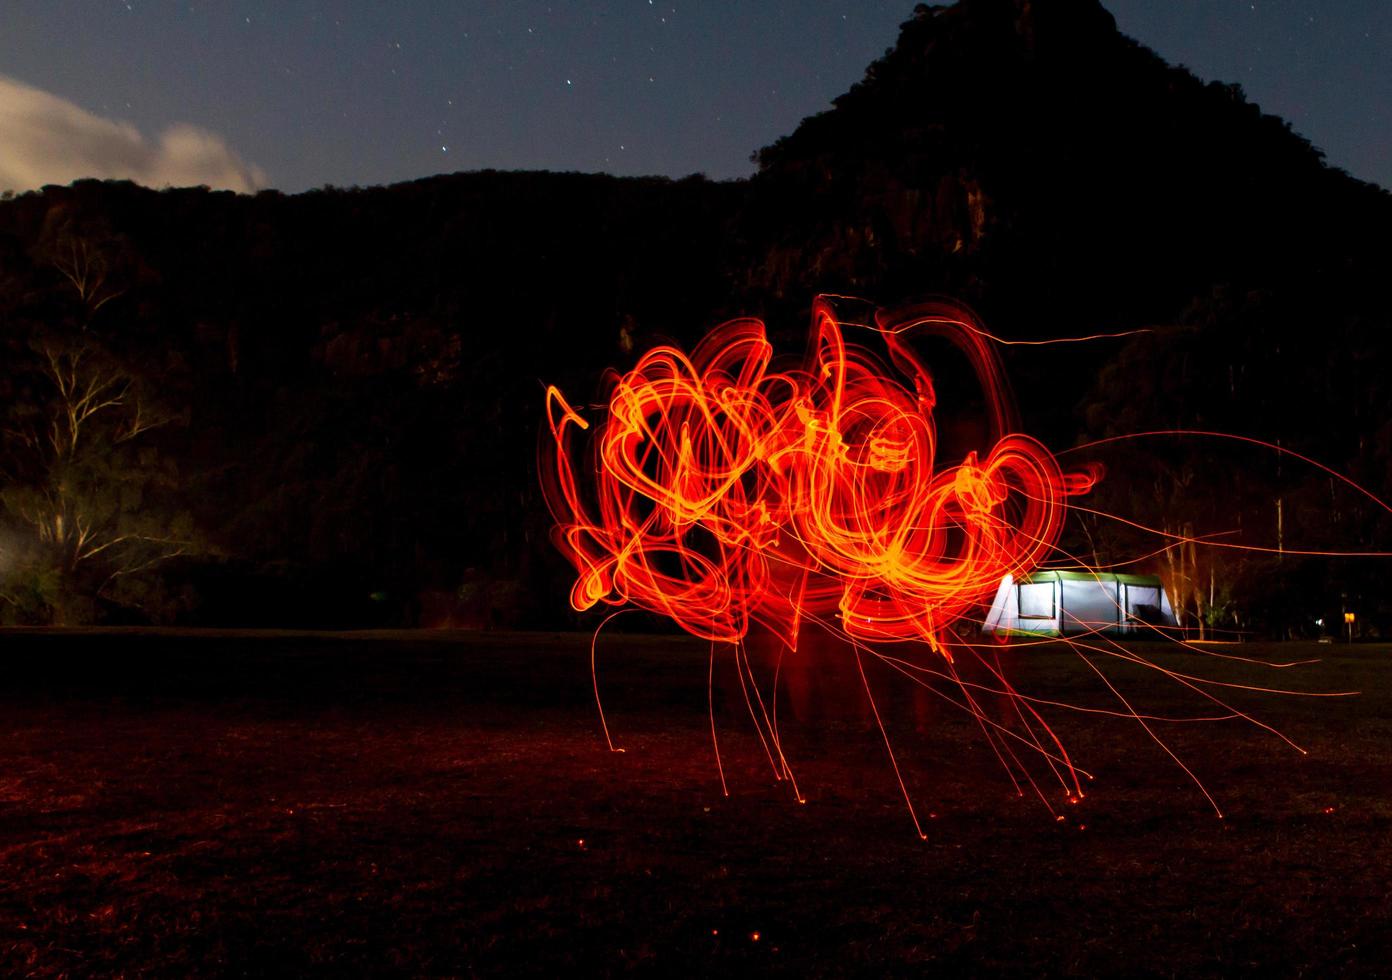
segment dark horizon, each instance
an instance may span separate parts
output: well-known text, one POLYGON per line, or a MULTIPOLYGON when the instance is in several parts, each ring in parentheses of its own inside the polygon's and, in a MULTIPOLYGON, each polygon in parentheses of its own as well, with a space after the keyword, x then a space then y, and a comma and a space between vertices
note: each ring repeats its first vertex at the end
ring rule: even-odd
MULTIPOLYGON (((477 169, 577 171, 679 177, 700 172, 713 179, 746 177, 755 169, 749 155, 831 104, 893 40, 914 5, 898 0, 853 5, 781 3, 749 8, 636 1, 577 8, 531 1, 497 10, 428 10, 403 3, 387 14, 360 4, 292 11, 260 1, 218 9, 179 4, 116 3, 103 8, 23 1, 10 6, 0 38, 0 79, 12 104, 45 118, 79 109, 93 116, 77 125, 89 168, 139 166, 148 179, 299 191, 324 185, 371 186, 477 169), (217 142, 195 145, 163 138, 176 124, 197 127, 217 142), (138 136, 116 130, 122 120, 135 125, 138 136)), ((1354 177, 1392 188, 1392 64, 1383 55, 1392 39, 1392 7, 1367 0, 1323 10, 1289 2, 1149 4, 1136 0, 1106 0, 1121 31, 1204 79, 1239 84, 1264 111, 1282 117, 1354 177)), ((0 153, 0 183, 20 184, 39 164, 12 140, 0 153)), ((58 184, 82 174, 58 169, 58 184)))

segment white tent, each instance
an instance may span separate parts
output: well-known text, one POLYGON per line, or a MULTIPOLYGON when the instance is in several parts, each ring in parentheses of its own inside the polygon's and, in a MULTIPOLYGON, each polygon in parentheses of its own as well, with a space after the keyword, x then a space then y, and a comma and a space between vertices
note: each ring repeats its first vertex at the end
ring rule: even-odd
POLYGON ((1123 634, 1151 632, 1153 627, 1173 627, 1178 624, 1159 577, 1121 574, 1042 570, 1017 580, 1008 574, 1002 581, 984 623, 984 629, 987 633, 1052 635, 1092 632, 1123 634))

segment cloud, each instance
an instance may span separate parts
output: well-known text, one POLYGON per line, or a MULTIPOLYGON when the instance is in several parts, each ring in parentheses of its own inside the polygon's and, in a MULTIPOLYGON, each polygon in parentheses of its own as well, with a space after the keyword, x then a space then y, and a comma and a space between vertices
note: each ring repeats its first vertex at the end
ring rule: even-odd
POLYGON ((244 161, 216 134, 185 124, 172 125, 151 142, 130 124, 95 115, 60 97, 0 75, 0 190, 26 191, 48 184, 65 184, 79 178, 128 179, 150 187, 207 185, 217 189, 251 192, 268 184, 264 171, 244 161))

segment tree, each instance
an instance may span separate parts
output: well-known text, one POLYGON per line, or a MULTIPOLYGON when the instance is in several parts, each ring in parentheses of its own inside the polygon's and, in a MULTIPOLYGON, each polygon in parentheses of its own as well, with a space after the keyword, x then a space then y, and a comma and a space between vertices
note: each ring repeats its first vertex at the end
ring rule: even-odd
POLYGON ((196 547, 191 519, 169 505, 179 486, 177 469, 146 437, 177 419, 157 406, 134 374, 94 344, 60 345, 47 339, 35 349, 32 400, 11 405, 4 432, 6 481, 0 497, 11 540, 0 595, 19 618, 71 623, 98 618, 104 604, 121 605, 127 580, 196 547))

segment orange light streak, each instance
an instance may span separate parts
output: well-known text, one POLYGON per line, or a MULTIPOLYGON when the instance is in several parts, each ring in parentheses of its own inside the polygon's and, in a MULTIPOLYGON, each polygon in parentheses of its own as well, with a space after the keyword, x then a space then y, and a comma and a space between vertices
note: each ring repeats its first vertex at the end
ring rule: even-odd
POLYGON ((758 621, 793 647, 799 623, 809 616, 836 616, 846 637, 863 642, 924 642, 950 659, 944 631, 993 592, 1004 575, 1026 575, 1049 555, 1062 530, 1067 498, 1090 490, 1098 472, 1085 468, 1066 474, 1040 442, 1012 430, 1014 414, 992 338, 961 310, 943 303, 876 318, 873 328, 889 358, 847 341, 827 302, 816 302, 810 349, 801 363, 780 367, 759 320, 734 320, 713 330, 689 356, 671 345, 654 348, 625 374, 610 374, 606 418, 593 424, 593 471, 578 464, 574 436, 592 426, 554 387, 548 389, 548 500, 557 521, 556 541, 578 573, 569 599, 574 609, 635 606, 667 617, 695 636, 723 643, 739 643, 758 621), (973 452, 954 465, 938 466, 933 378, 909 342, 925 334, 948 339, 966 354, 986 395, 994 443, 983 456, 973 452))
MULTIPOLYGON (((1305 692, 1209 679, 1162 665, 1096 631, 1065 640, 1122 709, 1077 706, 1023 695, 1008 682, 999 662, 1000 643, 976 644, 960 636, 1005 577, 1025 578, 1046 561, 1088 567, 1057 547, 1068 510, 1110 518, 1157 536, 1160 554, 1178 541, 1260 553, 1278 549, 1214 540, 1234 532, 1181 536, 1068 502, 1091 489, 1102 472, 1097 463, 1066 471, 1043 445, 1020 432, 996 345, 1013 343, 985 331, 964 309, 942 302, 875 316, 873 323, 840 322, 826 296, 814 303, 809 349, 800 360, 776 356, 760 320, 739 318, 715 328, 688 354, 672 345, 652 348, 628 371, 607 373, 601 415, 588 420, 553 386, 545 392, 550 439, 543 441, 541 470, 558 547, 577 571, 569 602, 576 611, 646 609, 711 642, 707 681, 712 741, 722 792, 729 796, 715 723, 715 643, 731 644, 741 694, 773 774, 803 803, 778 727, 778 679, 784 651, 795 651, 802 626, 825 629, 848 642, 870 708, 918 835, 925 835, 864 667, 864 654, 972 715, 1021 796, 1023 777, 1057 820, 1064 821, 1015 749, 1028 748, 1053 772, 1068 803, 1078 805, 1091 774, 1076 765, 1038 709, 1047 707, 1133 720, 1196 785, 1221 818, 1217 802, 1190 767, 1162 740, 1154 724, 1241 720, 1262 728, 1303 754, 1306 750, 1269 725, 1221 700, 1213 689, 1338 698, 1353 692, 1305 692), (939 463, 934 379, 913 343, 927 336, 949 341, 966 356, 987 405, 988 445, 946 465, 939 463), (1143 714, 1098 666, 1102 656, 1151 669, 1219 710, 1196 716, 1143 714), (781 643, 767 705, 744 642, 757 625, 781 643), (886 654, 881 644, 920 643, 936 653, 940 669, 886 654), (989 718, 976 694, 1007 696, 1014 722, 989 718), (953 651, 986 670, 985 683, 959 674, 953 651), (866 333, 875 347, 846 342, 847 327, 866 333), (930 678, 948 682, 957 698, 931 687, 930 678)), ((1170 437, 1217 438, 1253 444, 1313 465, 1388 509, 1388 504, 1325 465, 1272 443, 1218 432, 1171 429, 1103 439, 1064 452, 1081 452, 1125 439, 1170 437)), ((1310 661, 1275 663, 1213 651, 1208 655, 1281 669, 1310 661)), ((1389 556, 1389 552, 1329 552, 1280 549, 1284 554, 1389 556)), ((1142 330, 1037 343, 1074 343, 1146 332, 1142 330)), ((600 706, 601 727, 610 750, 615 747, 600 706)), ((1015 640, 1018 649, 1055 641, 1015 640)), ((590 670, 599 702, 593 643, 590 670)))

